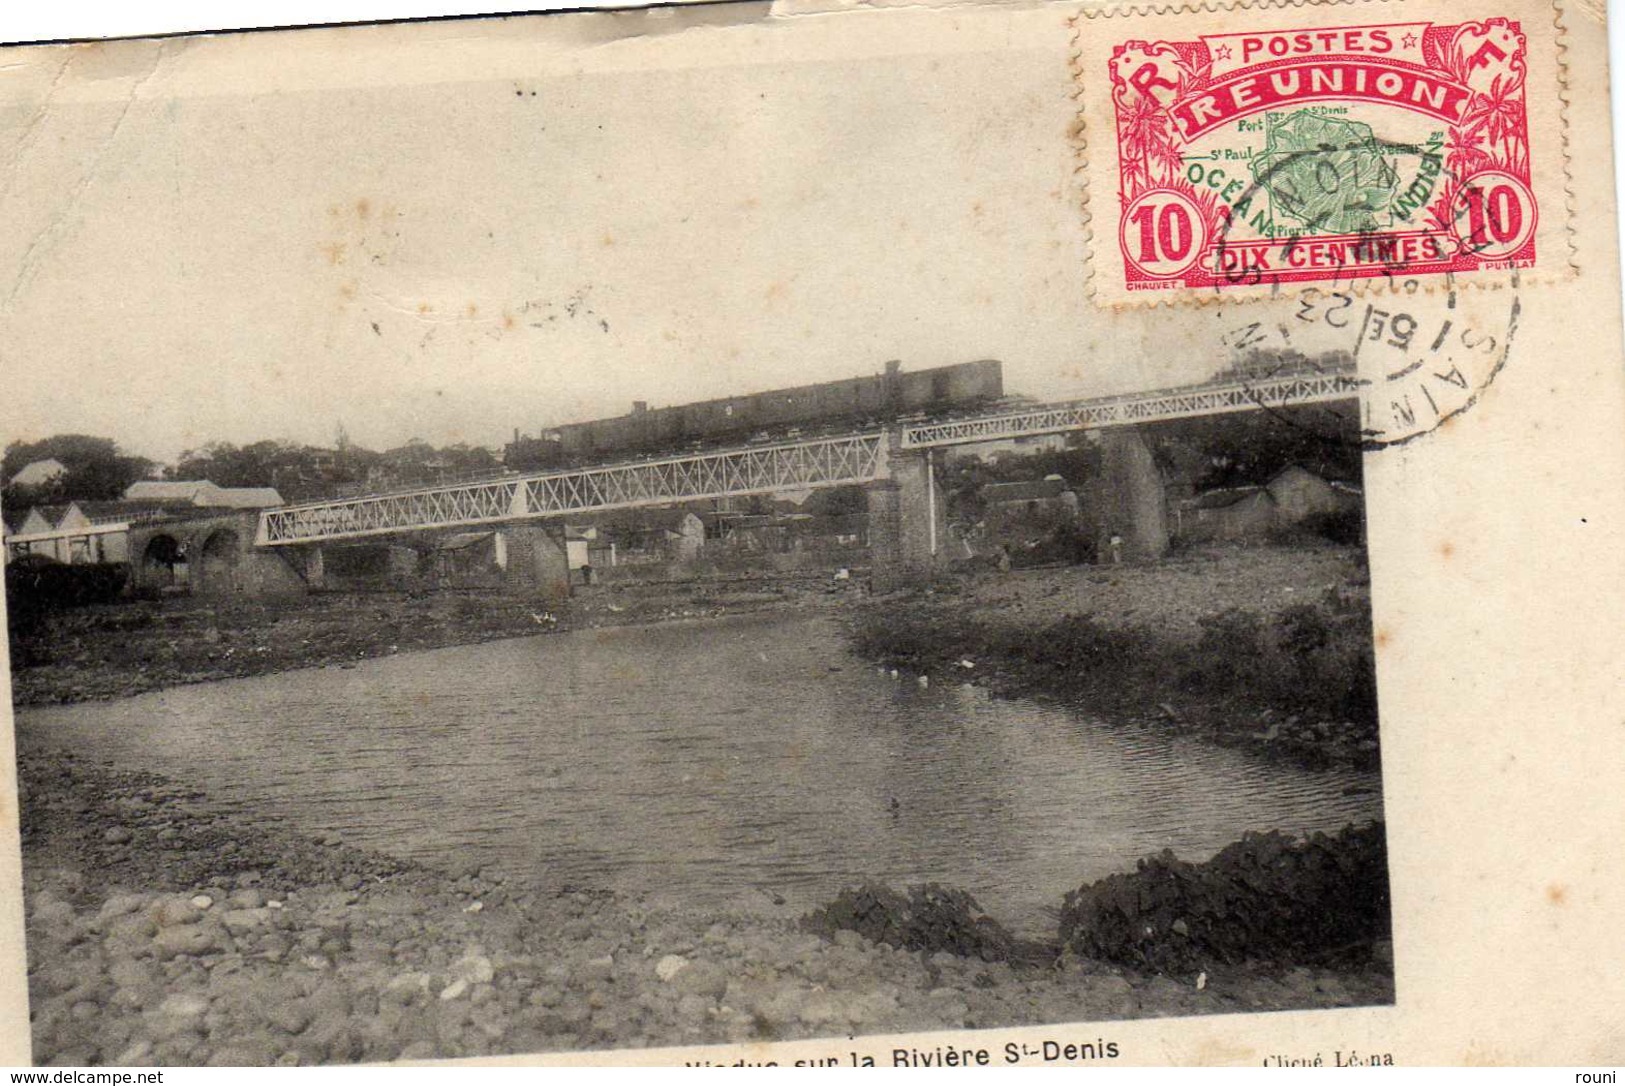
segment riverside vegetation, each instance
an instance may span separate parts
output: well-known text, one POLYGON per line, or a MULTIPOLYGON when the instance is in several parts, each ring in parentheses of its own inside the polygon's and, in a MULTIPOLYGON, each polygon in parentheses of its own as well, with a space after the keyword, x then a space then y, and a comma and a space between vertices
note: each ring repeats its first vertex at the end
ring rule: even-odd
POLYGON ((1265 757, 1286 757, 1310 764, 1341 763, 1369 767, 1379 763, 1374 645, 1363 553, 1353 548, 1320 547, 1305 551, 1212 551, 1152 566, 1050 571, 944 581, 922 593, 859 607, 849 622, 855 650, 890 667, 989 686, 1000 694, 1054 696, 1113 717, 1196 734, 1223 745, 1249 747, 1265 757))

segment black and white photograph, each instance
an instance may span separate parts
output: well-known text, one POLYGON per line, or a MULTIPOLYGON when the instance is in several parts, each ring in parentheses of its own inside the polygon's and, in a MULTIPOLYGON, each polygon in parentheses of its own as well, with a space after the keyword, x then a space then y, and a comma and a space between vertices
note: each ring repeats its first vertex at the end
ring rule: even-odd
MULTIPOLYGON (((1278 282, 1270 298, 1101 305, 1100 221, 1083 175, 1088 141, 1115 138, 1092 109, 1072 36, 1100 32, 1047 5, 804 14, 767 4, 720 4, 7 47, 0 51, 0 142, 11 149, 0 252, 5 590, 32 1060, 55 1066, 299 1066, 591 1052, 724 1065, 799 1040, 810 1063, 903 1065, 1145 1062, 1117 1032, 1123 1022, 1396 1007, 1396 921, 1384 790, 1395 773, 1386 652, 1411 668, 1420 627, 1374 617, 1421 581, 1379 554, 1370 476, 1494 422, 1540 300, 1537 267, 1499 291, 1389 268, 1390 285, 1278 282), (972 1032, 1062 1026, 1040 1041, 972 1032)), ((1433 560, 1467 562, 1477 542, 1465 532, 1425 543, 1433 560)), ((1393 1052, 1344 1046, 1339 1063, 1393 1064, 1393 1052)), ((1366 9, 1291 17, 1372 21, 1366 9)))

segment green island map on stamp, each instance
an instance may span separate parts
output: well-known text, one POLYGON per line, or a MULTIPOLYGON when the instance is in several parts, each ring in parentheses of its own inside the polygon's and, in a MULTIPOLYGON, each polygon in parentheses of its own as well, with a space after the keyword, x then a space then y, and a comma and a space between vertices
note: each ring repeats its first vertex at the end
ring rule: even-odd
POLYGON ((1371 232, 1384 226, 1400 177, 1368 124, 1301 110, 1278 122, 1270 118, 1264 149, 1249 163, 1255 181, 1268 192, 1278 217, 1295 220, 1312 229, 1340 234, 1371 232))

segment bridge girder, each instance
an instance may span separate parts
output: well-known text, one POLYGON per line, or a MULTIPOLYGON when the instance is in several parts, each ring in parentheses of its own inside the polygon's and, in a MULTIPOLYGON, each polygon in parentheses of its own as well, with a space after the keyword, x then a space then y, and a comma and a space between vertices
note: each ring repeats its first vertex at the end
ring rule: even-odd
POLYGON ((547 473, 486 482, 450 485, 399 494, 305 503, 262 512, 257 543, 266 547, 366 538, 429 528, 462 527, 727 497, 871 482, 885 473, 884 434, 870 433, 791 444, 752 447, 650 461, 547 473))
POLYGON ((902 431, 901 446, 908 450, 1082 430, 1102 429, 1273 407, 1289 407, 1357 398, 1360 384, 1352 370, 1265 378, 1155 393, 1097 399, 1047 406, 1033 410, 911 426, 902 431))

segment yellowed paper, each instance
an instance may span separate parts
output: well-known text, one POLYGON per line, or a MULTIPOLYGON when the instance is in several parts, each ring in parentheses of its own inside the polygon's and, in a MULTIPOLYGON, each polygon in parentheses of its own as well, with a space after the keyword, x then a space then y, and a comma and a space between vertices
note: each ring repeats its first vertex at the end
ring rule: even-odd
POLYGON ((0 205, 0 340, 8 447, 71 433, 108 437, 159 475, 106 497, 64 497, 78 467, 8 461, 7 583, 120 566, 124 596, 11 619, 9 742, 34 783, 6 791, 6 1063, 307 1063, 466 1058, 578 1063, 1175 1064, 1617 1064, 1625 1047, 1618 856, 1625 735, 1620 659, 1625 412, 1604 25, 1586 4, 1402 3, 896 6, 725 5, 16 48, 0 57, 0 131, 12 153, 0 205), (1259 936, 1279 895, 1198 907, 1222 848, 1272 830, 1299 844, 1261 844, 1299 913, 1259 936), (1303 876, 1342 825, 1377 821, 1391 904, 1366 909, 1375 879, 1303 876), (231 474, 254 442, 281 442, 286 459, 231 474), (1374 658, 1376 705, 1357 706, 1360 650, 1374 658), (479 479, 450 459, 493 450, 479 479))

